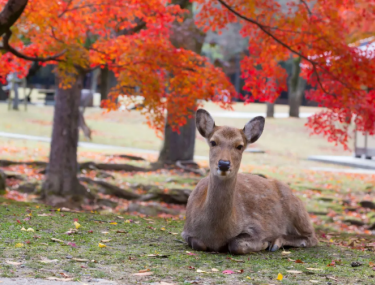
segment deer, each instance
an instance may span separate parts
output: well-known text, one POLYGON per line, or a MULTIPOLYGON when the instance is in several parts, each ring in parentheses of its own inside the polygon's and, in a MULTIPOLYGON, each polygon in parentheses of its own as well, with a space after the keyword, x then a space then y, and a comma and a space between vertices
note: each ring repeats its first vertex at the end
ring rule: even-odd
POLYGON ((243 153, 247 146, 257 141, 262 134, 266 120, 260 116, 251 119, 242 129, 226 126, 216 126, 214 121, 210 114, 204 109, 198 109, 196 113, 196 126, 198 131, 207 141, 209 145, 209 163, 210 171, 208 176, 199 181, 189 198, 186 209, 186 219, 182 235, 184 239, 193 250, 202 251, 227 252, 238 255, 267 249, 272 252, 284 247, 312 247, 318 244, 314 229, 307 211, 302 201, 294 195, 289 187, 280 181, 253 174, 239 173, 240 166, 243 153))

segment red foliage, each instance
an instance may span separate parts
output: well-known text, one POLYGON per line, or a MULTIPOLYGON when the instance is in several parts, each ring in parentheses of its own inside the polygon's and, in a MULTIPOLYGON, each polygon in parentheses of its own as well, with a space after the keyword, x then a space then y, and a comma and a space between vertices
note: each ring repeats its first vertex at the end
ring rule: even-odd
POLYGON ((309 99, 318 102, 320 106, 325 106, 327 110, 310 118, 307 124, 315 133, 322 133, 331 141, 347 146, 348 138, 348 124, 354 121, 357 125, 358 130, 375 134, 375 98, 374 91, 367 92, 375 88, 374 76, 375 72, 374 49, 359 49, 357 43, 361 40, 367 38, 370 43, 374 42, 374 38, 368 38, 374 35, 375 11, 375 0, 343 1, 309 0, 293 1, 283 4, 275 0, 220 0, 216 1, 194 0, 201 5, 198 22, 202 28, 219 31, 228 24, 240 22, 242 26, 241 34, 249 38, 249 55, 244 58, 241 65, 245 82, 245 90, 251 91, 252 95, 249 101, 256 99, 264 101, 272 101, 276 99, 281 89, 285 89, 286 74, 277 63, 281 60, 287 60, 291 55, 302 58, 303 76, 313 88, 307 95, 309 99))

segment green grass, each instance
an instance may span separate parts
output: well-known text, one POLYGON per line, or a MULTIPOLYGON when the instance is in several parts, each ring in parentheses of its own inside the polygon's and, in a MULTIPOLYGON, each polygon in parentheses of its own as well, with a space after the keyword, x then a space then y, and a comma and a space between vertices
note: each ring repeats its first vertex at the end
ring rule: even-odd
POLYGON ((228 254, 217 254, 193 252, 197 255, 188 255, 187 251, 194 252, 182 242, 180 235, 183 225, 183 220, 153 218, 152 221, 138 217, 123 216, 123 220, 114 215, 102 215, 94 213, 82 213, 56 212, 47 207, 36 208, 36 204, 18 203, 0 200, 0 257, 1 261, 0 275, 4 277, 26 277, 44 278, 53 276, 61 277, 61 272, 74 279, 84 281, 90 278, 100 278, 114 280, 126 280, 129 284, 141 280, 147 283, 152 282, 167 281, 181 284, 198 279, 201 283, 228 284, 312 284, 310 280, 317 280, 321 285, 329 282, 341 284, 373 284, 375 272, 367 265, 371 261, 375 261, 375 253, 368 251, 364 252, 322 243, 318 248, 304 249, 289 249, 291 255, 283 256, 280 251, 272 253, 266 251, 242 256, 232 256, 228 254), (64 233, 74 227, 74 219, 78 219, 81 226, 76 234, 68 235, 64 233), (132 274, 148 268, 154 274, 144 277, 137 277, 132 274), (75 243, 77 247, 67 246, 51 240, 51 237, 75 243), (106 248, 99 248, 99 241, 111 239, 106 248), (334 267, 326 266, 333 260, 341 260, 341 264, 334 267), (221 274, 223 270, 244 271, 230 275, 221 274), (198 269, 209 272, 213 268, 219 269, 218 273, 197 273, 198 269), (353 268, 350 264, 354 261, 359 261, 365 265, 353 268), (22 227, 33 228, 35 232, 20 231, 22 227), (287 270, 297 270, 303 272, 299 274, 287 273, 287 270), (285 277, 281 282, 276 280, 279 272, 285 277), (46 259, 52 260, 57 259, 55 263, 40 263, 46 259), (18 262, 23 265, 10 265, 6 261, 18 262), (303 264, 292 262, 287 259, 302 260, 303 264), (150 254, 158 254, 168 257, 149 257, 150 254), (85 262, 76 262, 73 258, 89 260, 85 262), (28 221, 23 221, 30 212, 32 218, 28 221), (52 214, 52 216, 40 217, 42 213, 52 214), (321 271, 313 271, 306 268, 317 268, 321 271), (132 219, 134 223, 126 223, 126 219, 132 219), (115 233, 119 230, 128 232, 126 233, 115 233), (19 243, 23 243, 22 247, 15 247, 19 243), (116 220, 116 225, 109 224, 116 220), (336 278, 337 282, 328 278, 336 278))

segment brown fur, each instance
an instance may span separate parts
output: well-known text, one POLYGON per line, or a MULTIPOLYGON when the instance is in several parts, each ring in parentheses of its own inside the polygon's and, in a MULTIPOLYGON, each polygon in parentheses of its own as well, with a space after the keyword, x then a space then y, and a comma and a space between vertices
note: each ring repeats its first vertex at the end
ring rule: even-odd
POLYGON ((209 114, 203 110, 198 110, 197 115, 197 127, 201 134, 205 136, 208 142, 215 141, 216 145, 210 147, 210 175, 199 182, 188 201, 184 231, 182 235, 191 247, 196 250, 229 251, 234 254, 243 254, 253 251, 265 250, 268 246, 273 251, 283 246, 306 247, 317 245, 317 240, 307 212, 301 200, 294 196, 290 188, 277 180, 263 178, 257 175, 237 173, 240 165, 243 152, 249 142, 254 142, 259 138, 263 130, 264 118, 258 117, 252 120, 241 130, 229 127, 217 127, 209 114), (218 169, 218 160, 230 161, 230 170, 224 176, 218 169), (244 145, 241 150, 237 149, 238 145, 244 145))

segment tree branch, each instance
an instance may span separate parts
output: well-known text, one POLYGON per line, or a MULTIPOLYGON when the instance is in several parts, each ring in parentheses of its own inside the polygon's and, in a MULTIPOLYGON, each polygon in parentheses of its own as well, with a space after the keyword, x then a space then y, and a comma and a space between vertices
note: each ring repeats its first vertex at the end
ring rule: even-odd
POLYGON ((309 7, 307 3, 303 0, 300 0, 301 3, 304 4, 304 5, 306 8, 308 12, 310 17, 312 16, 312 12, 309 7))
POLYGON ((52 61, 63 61, 59 59, 66 51, 64 50, 61 52, 55 55, 43 58, 41 57, 31 57, 27 55, 21 53, 11 46, 10 47, 9 41, 12 34, 11 30, 7 30, 3 39, 3 49, 22 59, 28 60, 31 61, 43 62, 52 61))
POLYGON ((3 10, 1 11, 0 16, 0 37, 16 22, 23 12, 28 2, 28 0, 8 0, 3 10))
MULTIPOLYGON (((322 84, 321 79, 318 72, 317 67, 318 64, 314 61, 310 59, 306 56, 292 48, 287 44, 278 38, 267 29, 272 29, 272 28, 264 25, 253 19, 247 17, 241 14, 235 10, 224 1, 222 0, 216 0, 231 12, 238 17, 259 27, 260 30, 262 31, 282 46, 287 49, 294 54, 312 64, 312 67, 315 74, 317 78, 318 84, 324 93, 336 97, 337 95, 331 93, 326 90, 325 89, 322 84)), ((339 81, 340 82, 344 85, 345 85, 343 82, 339 81)))

